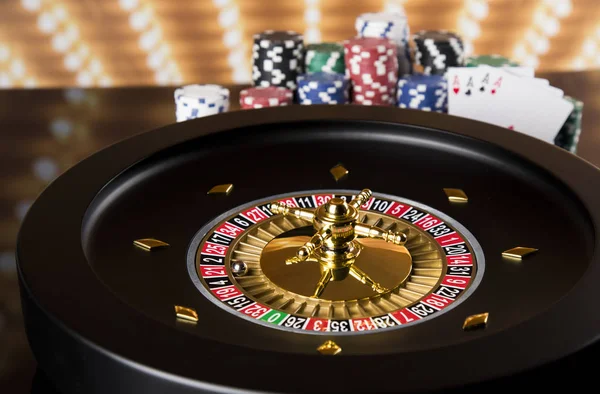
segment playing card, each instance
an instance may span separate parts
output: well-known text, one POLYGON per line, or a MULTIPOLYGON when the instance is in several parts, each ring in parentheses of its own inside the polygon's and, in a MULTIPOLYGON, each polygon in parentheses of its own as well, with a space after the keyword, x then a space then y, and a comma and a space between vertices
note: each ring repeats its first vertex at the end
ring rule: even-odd
POLYGON ((495 68, 487 66, 483 66, 475 68, 451 68, 448 72, 448 79, 453 82, 449 85, 449 114, 456 115, 482 121, 522 132, 545 141, 551 143, 571 111, 573 106, 564 100, 559 89, 548 86, 542 81, 536 81, 531 78, 519 77, 501 68, 495 68), (471 95, 464 94, 468 89, 471 80, 474 84, 471 95))
POLYGON ((533 78, 535 75, 535 71, 533 67, 525 66, 515 66, 513 67, 507 66, 503 67, 502 68, 502 69, 509 73, 520 77, 524 77, 533 78))
POLYGON ((474 97, 476 80, 478 81, 480 72, 479 68, 468 68, 451 68, 447 74, 449 94, 449 107, 453 108, 457 111, 456 115, 468 117, 468 113, 470 109, 470 105, 475 101, 471 99, 474 97))

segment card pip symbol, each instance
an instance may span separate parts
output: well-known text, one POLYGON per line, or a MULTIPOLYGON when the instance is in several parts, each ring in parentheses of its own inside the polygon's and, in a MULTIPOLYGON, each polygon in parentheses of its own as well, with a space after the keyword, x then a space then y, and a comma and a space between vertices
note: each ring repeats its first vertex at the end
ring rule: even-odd
POLYGON ((514 125, 511 125, 507 127, 509 128, 507 129, 514 130, 514 125))
POLYGON ((458 77, 459 76, 455 76, 453 80, 453 90, 454 94, 458 94, 460 90, 460 81, 458 77))
POLYGON ((467 85, 467 91, 464 93, 468 96, 470 96, 472 92, 472 88, 474 87, 473 77, 470 77, 468 82, 467 85))
POLYGON ((485 87, 489 82, 489 73, 487 73, 481 82, 482 84, 479 90, 481 91, 479 92, 485 92, 485 87))
POLYGON ((491 93, 492 95, 496 94, 496 93, 501 86, 502 82, 502 77, 499 77, 497 81, 493 84, 493 90, 492 88, 491 93))

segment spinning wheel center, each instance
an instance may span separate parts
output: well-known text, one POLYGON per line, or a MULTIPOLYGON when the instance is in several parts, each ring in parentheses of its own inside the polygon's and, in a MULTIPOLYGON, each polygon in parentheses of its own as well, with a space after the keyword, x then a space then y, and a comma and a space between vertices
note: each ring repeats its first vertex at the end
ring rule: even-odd
MULTIPOLYGON (((293 255, 299 248, 308 241, 314 232, 313 227, 302 227, 281 234, 269 242, 263 249, 260 260, 260 265, 262 272, 274 285, 291 293, 306 297, 312 296, 315 288, 323 273, 324 265, 315 263, 285 265, 286 258, 293 255)), ((362 251, 353 264, 368 274, 383 287, 390 289, 396 289, 405 282, 411 272, 412 266, 412 260, 409 252, 405 247, 370 239, 361 239, 362 251)), ((378 295, 371 288, 358 281, 347 277, 349 268, 341 268, 333 271, 334 276, 325 291, 321 294, 320 299, 334 301, 346 301, 362 299, 378 295), (334 277, 338 274, 344 277, 334 277)))
POLYGON ((405 245, 408 236, 401 232, 387 231, 375 226, 366 225, 357 223, 359 208, 372 197, 372 192, 368 189, 364 189, 349 203, 340 198, 334 198, 320 207, 314 213, 310 210, 298 208, 293 209, 282 202, 272 204, 270 208, 274 213, 306 220, 312 222, 316 233, 298 249, 295 256, 287 258, 286 264, 294 264, 304 262, 315 262, 320 264, 321 276, 317 283, 312 298, 319 298, 327 286, 332 281, 341 281, 350 276, 380 294, 388 292, 388 288, 375 281, 364 271, 354 264, 362 249, 361 244, 356 241, 356 237, 361 236, 383 241, 397 245, 405 245))

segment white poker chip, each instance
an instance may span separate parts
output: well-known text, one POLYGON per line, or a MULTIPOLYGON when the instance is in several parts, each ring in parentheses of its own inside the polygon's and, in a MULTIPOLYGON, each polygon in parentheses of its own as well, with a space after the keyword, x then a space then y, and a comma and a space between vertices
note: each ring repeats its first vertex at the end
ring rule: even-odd
POLYGON ((178 122, 206 116, 214 115, 220 113, 228 111, 229 107, 229 101, 230 93, 228 89, 222 86, 213 84, 201 85, 187 85, 175 90, 174 96, 176 107, 176 118, 178 122))

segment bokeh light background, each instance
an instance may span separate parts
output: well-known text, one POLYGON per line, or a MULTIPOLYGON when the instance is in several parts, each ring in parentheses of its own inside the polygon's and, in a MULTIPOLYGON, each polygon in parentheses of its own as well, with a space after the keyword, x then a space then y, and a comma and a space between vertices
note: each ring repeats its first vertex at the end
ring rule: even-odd
POLYGON ((1 0, 0 5, 0 87, 108 86, 167 85, 195 82, 246 83, 250 78, 250 48, 253 33, 268 29, 293 30, 304 33, 307 42, 339 41, 354 35, 354 20, 359 13, 394 9, 400 6, 405 8, 412 32, 422 29, 444 29, 457 31, 464 37, 471 52, 482 54, 498 53, 535 67, 542 71, 600 68, 600 0, 265 0, 1 0))

